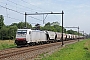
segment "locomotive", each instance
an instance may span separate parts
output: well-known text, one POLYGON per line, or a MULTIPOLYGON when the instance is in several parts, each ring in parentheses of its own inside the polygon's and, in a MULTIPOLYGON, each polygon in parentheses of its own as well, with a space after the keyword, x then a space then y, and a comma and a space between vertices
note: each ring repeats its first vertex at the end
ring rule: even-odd
MULTIPOLYGON (((15 42, 17 46, 26 45, 34 45, 38 43, 39 44, 47 43, 54 42, 61 41, 62 35, 62 33, 59 32, 47 31, 34 30, 30 29, 18 29, 16 33, 16 38, 15 42)), ((79 36, 71 34, 67 34, 63 33, 63 41, 64 40, 71 40, 81 38, 83 38, 83 36, 79 36)))

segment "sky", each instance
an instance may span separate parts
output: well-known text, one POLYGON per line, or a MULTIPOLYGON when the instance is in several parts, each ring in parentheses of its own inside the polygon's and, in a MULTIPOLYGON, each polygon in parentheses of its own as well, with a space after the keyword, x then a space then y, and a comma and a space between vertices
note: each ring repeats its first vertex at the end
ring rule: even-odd
MULTIPOLYGON (((34 13, 38 12, 36 13, 41 13, 54 12, 61 13, 63 9, 64 13, 64 27, 78 27, 79 25, 80 31, 83 31, 87 33, 90 33, 89 22, 90 24, 90 0, 0 0, 0 15, 4 15, 4 23, 7 25, 9 25, 13 23, 24 22, 25 18, 24 20, 24 16, 25 12, 30 14, 34 13)), ((31 15, 27 16, 27 22, 33 25, 35 25, 37 23, 41 24, 41 26, 42 26, 46 23, 48 22, 53 23, 51 22, 56 22, 56 21, 60 23, 60 25, 62 24, 61 21, 61 15, 57 15, 56 14, 52 15, 44 15, 44 19, 46 17, 45 21, 44 22, 46 22, 43 24, 43 15, 31 15), (35 18, 32 18, 33 17, 35 18)), ((77 29, 75 28, 67 28, 67 30, 71 29, 77 31, 77 29)))

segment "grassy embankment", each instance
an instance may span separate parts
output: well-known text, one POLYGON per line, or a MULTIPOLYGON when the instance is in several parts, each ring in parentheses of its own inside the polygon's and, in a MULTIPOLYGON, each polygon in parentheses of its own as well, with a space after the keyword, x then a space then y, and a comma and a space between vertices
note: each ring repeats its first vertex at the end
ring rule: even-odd
POLYGON ((66 46, 62 49, 57 52, 56 52, 49 56, 42 58, 42 60, 90 60, 90 39, 86 39, 84 40, 79 42, 69 45, 66 46))
POLYGON ((10 48, 12 48, 16 46, 14 43, 14 40, 0 40, 0 50, 10 48))

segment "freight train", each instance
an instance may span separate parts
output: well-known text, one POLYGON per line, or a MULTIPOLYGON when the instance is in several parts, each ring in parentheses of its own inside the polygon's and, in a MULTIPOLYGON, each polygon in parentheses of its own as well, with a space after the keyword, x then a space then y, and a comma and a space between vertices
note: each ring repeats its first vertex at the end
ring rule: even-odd
MULTIPOLYGON (((58 32, 48 31, 34 30, 30 29, 18 29, 16 33, 16 38, 15 42, 17 46, 28 45, 42 44, 47 43, 54 42, 58 42, 62 40, 62 33, 58 32)), ((63 33, 63 38, 64 42, 66 40, 72 40, 79 39, 80 37, 80 39, 84 37, 82 36, 80 36, 71 34, 67 34, 63 33)))

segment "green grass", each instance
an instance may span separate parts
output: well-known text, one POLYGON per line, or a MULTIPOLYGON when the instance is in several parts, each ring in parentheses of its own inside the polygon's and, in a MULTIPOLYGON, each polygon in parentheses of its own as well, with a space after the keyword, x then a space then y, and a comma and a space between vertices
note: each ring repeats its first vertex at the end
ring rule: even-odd
POLYGON ((0 40, 0 50, 7 49, 8 48, 12 48, 16 46, 14 43, 14 40, 0 40))
POLYGON ((69 45, 68 45, 64 48, 58 51, 47 57, 42 58, 42 60, 90 60, 90 39, 87 39, 82 41, 69 45))

